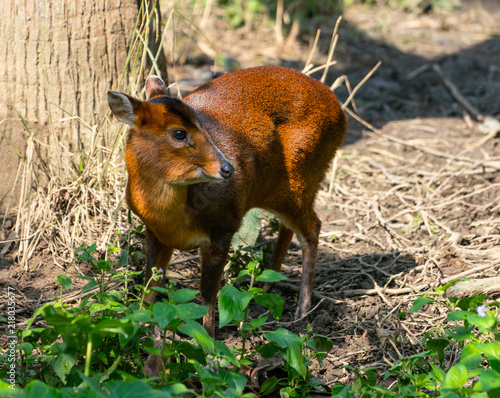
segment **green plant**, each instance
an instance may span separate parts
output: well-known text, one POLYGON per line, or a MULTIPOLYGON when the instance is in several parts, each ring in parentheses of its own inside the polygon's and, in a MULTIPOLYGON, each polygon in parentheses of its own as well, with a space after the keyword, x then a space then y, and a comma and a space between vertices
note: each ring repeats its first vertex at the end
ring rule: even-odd
MULTIPOLYGON (((19 331, 16 349, 20 354, 17 383, 25 388, 18 392, 18 396, 42 393, 52 397, 62 393, 74 396, 87 396, 83 391, 90 388, 94 396, 107 396, 109 392, 144 387, 142 397, 147 391, 160 390, 166 393, 159 396, 172 396, 173 392, 182 393, 190 392, 182 383, 190 379, 200 383, 204 397, 224 392, 232 396, 241 396, 247 379, 236 371, 240 365, 234 353, 222 343, 212 340, 202 326, 197 322, 207 311, 206 307, 191 302, 198 292, 187 289, 174 290, 174 284, 170 283, 164 288, 154 287, 169 298, 144 309, 144 297, 148 292, 149 281, 144 286, 136 285, 131 289, 126 288, 114 289, 116 283, 124 286, 131 281, 130 271, 122 271, 121 262, 126 256, 116 255, 117 261, 101 259, 95 244, 89 246, 80 246, 76 251, 76 261, 91 263, 95 271, 95 277, 84 277, 90 281, 79 293, 84 294, 94 288, 94 293, 85 297, 74 308, 70 308, 60 299, 53 304, 48 303, 36 311, 24 330, 19 331), (158 379, 147 379, 141 351, 161 357, 162 371, 158 379), (151 336, 155 327, 164 332, 161 346, 156 346, 151 336), (35 320, 39 315, 48 327, 33 327, 35 320), (190 339, 178 338, 180 333, 190 339), (166 339, 167 333, 171 334, 171 340, 166 339), (215 359, 218 367, 213 366, 215 359)), ((64 275, 57 278, 62 290, 71 287, 71 280, 64 275)), ((109 246, 106 254, 118 255, 118 246, 109 246)), ((0 386, 0 395, 6 392, 12 393, 6 385, 0 386)), ((155 269, 152 279, 162 278, 162 273, 155 269)))
POLYGON ((497 397, 500 393, 500 335, 498 324, 500 302, 486 302, 487 296, 467 297, 459 299, 447 296, 446 291, 458 281, 453 281, 417 298, 409 310, 398 315, 403 317, 421 310, 427 305, 446 308, 449 312, 445 324, 437 324, 433 331, 424 334, 423 344, 427 350, 407 357, 401 357, 383 374, 383 379, 396 379, 389 388, 380 384, 374 368, 359 369, 351 368, 356 375, 353 385, 336 384, 332 389, 332 397, 445 397, 449 398, 464 397, 497 397), (445 366, 445 351, 453 346, 460 350, 460 359, 446 370, 445 366))
POLYGON ((262 259, 263 255, 262 251, 248 263, 247 269, 240 271, 233 283, 240 281, 243 277, 250 276, 250 281, 247 289, 242 288, 238 289, 234 286, 229 284, 223 287, 219 296, 220 328, 232 322, 238 326, 238 331, 242 339, 242 348, 238 350, 242 364, 251 364, 250 358, 256 353, 248 353, 246 342, 249 336, 256 333, 262 333, 269 342, 262 346, 257 347, 256 351, 264 357, 271 358, 279 351, 284 361, 284 367, 287 377, 280 379, 274 376, 270 378, 263 384, 260 393, 269 394, 279 387, 281 396, 292 397, 298 397, 307 396, 310 391, 324 391, 323 387, 311 377, 311 371, 310 366, 315 358, 320 364, 333 345, 327 337, 314 334, 309 324, 307 333, 303 336, 299 336, 285 329, 281 328, 275 331, 258 331, 267 320, 267 314, 249 321, 249 305, 253 300, 269 310, 270 314, 277 320, 281 317, 284 303, 280 296, 270 293, 265 293, 263 288, 254 286, 255 282, 270 283, 282 281, 286 278, 276 271, 270 270, 261 271, 258 267, 262 259))
POLYGON ((259 254, 254 256, 253 260, 249 262, 246 269, 240 271, 233 283, 240 281, 243 277, 250 276, 249 286, 247 290, 243 288, 237 289, 234 285, 228 284, 224 286, 221 290, 218 300, 220 318, 219 321, 219 327, 221 328, 230 323, 238 324, 238 331, 242 339, 242 347, 240 351, 242 359, 247 359, 246 343, 248 338, 253 332, 261 327, 267 320, 267 314, 255 319, 249 320, 249 305, 252 300, 258 303, 270 311, 275 320, 279 320, 283 310, 284 302, 281 297, 270 293, 265 293, 263 288, 254 286, 255 282, 268 283, 281 281, 287 278, 275 271, 271 270, 262 271, 258 268, 263 256, 262 250, 259 254))
POLYGON ((299 336, 285 329, 281 328, 264 334, 269 343, 258 349, 262 356, 269 358, 274 356, 276 352, 280 353, 284 360, 287 377, 280 379, 273 377, 266 381, 262 387, 261 392, 267 394, 272 392, 277 386, 281 385, 280 394, 283 397, 304 397, 313 392, 324 392, 325 388, 322 384, 311 377, 311 370, 310 366, 315 358, 322 365, 323 360, 331 349, 333 344, 326 336, 318 335, 313 332, 310 324, 307 325, 307 332, 304 336, 299 336))

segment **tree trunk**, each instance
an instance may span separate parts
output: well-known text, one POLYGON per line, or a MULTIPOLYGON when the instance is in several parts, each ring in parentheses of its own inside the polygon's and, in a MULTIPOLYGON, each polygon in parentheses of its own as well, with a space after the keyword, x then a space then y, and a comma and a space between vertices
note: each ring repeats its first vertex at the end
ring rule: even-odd
MULTIPOLYGON (((60 161, 61 153, 73 153, 88 149, 95 133, 91 128, 103 121, 107 108, 106 94, 109 89, 128 91, 131 75, 140 69, 146 75, 151 64, 146 61, 136 32, 141 30, 152 53, 156 55, 161 35, 156 31, 160 27, 158 3, 150 4, 144 0, 0 0, 0 7, 0 99, 0 147, 1 159, 0 186, 0 210, 5 210, 21 159, 25 155, 27 139, 30 134, 38 148, 34 162, 50 177, 51 164, 60 161), (158 19, 144 22, 147 14, 151 14, 158 19), (134 47, 136 51, 128 61, 129 49, 134 47)), ((157 63, 161 73, 166 78, 166 59, 161 51, 157 63)))

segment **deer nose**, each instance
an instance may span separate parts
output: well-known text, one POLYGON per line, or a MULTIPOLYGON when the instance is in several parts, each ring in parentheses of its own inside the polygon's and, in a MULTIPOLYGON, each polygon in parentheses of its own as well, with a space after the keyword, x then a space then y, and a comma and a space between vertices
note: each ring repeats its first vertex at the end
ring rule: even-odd
POLYGON ((229 179, 232 175, 234 172, 234 168, 229 162, 225 162, 222 166, 219 171, 220 175, 225 179, 229 179))

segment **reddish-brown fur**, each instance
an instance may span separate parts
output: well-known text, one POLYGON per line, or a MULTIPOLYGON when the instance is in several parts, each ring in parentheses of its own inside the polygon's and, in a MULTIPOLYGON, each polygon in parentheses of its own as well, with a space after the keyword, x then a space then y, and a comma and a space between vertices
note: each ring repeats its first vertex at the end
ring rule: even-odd
POLYGON ((281 67, 260 67, 226 74, 200 87, 181 101, 166 98, 167 91, 160 78, 150 77, 146 84, 148 102, 139 101, 121 94, 109 92, 110 106, 117 117, 132 126, 127 139, 125 155, 129 173, 127 203, 146 225, 147 276, 153 266, 165 269, 174 248, 185 250, 200 246, 202 259, 200 289, 202 302, 211 309, 204 319, 204 326, 213 336, 215 303, 232 236, 238 229, 245 212, 257 206, 275 213, 282 222, 270 267, 279 271, 294 232, 298 234, 303 253, 303 271, 297 316, 305 315, 309 307, 321 224, 312 206, 328 166, 342 142, 346 132, 346 119, 334 95, 327 86, 294 70, 281 67), (172 137, 176 129, 184 129, 191 142, 183 143, 172 137))

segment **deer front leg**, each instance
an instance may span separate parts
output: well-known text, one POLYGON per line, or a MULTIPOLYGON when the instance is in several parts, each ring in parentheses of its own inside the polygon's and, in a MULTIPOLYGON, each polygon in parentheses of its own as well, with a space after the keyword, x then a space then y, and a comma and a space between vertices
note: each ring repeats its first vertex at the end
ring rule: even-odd
MULTIPOLYGON (((163 285, 163 278, 156 280, 150 280, 153 274, 152 269, 155 267, 162 270, 162 275, 165 275, 167 267, 173 253, 173 249, 162 244, 150 229, 146 227, 145 238, 145 243, 146 259, 147 263, 146 268, 146 273, 144 285, 145 286, 149 283, 149 288, 163 285)), ((156 295, 156 291, 151 290, 144 300, 150 304, 154 302, 156 295)))
POLYGON ((211 237, 211 243, 201 248, 201 269, 200 292, 202 305, 209 307, 209 312, 203 317, 203 325, 211 337, 215 337, 215 311, 217 296, 220 287, 220 283, 231 242, 232 233, 226 233, 211 237))

